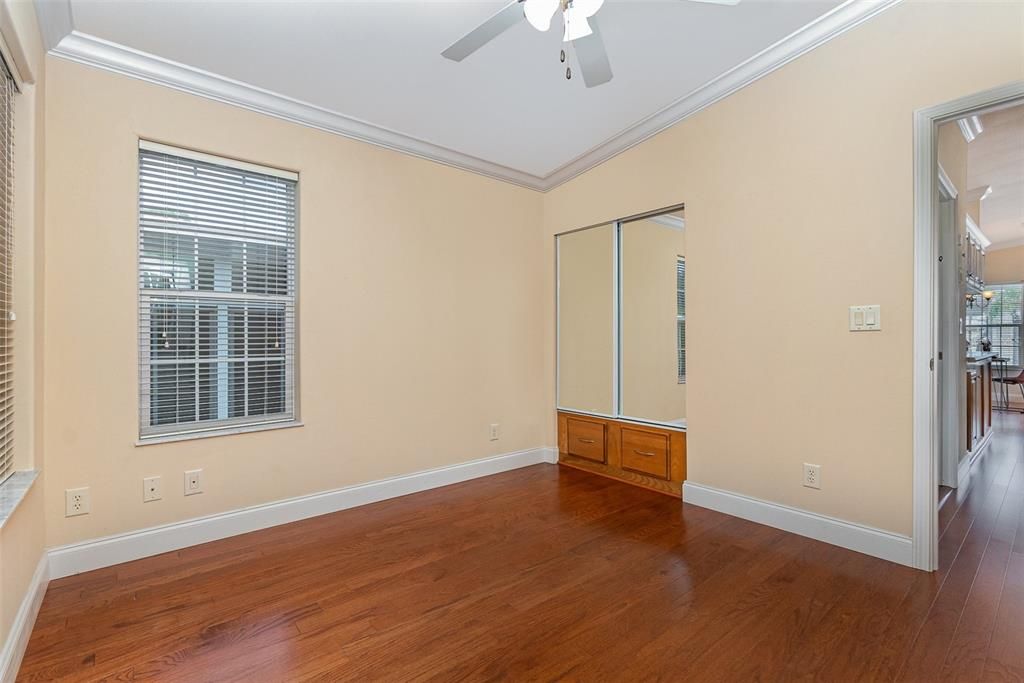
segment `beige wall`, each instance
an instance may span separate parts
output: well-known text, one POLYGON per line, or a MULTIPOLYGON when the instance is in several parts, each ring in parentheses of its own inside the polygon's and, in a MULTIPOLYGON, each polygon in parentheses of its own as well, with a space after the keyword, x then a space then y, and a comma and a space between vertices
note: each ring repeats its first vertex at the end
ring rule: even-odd
POLYGON ((627 416, 664 422, 677 421, 686 417, 686 384, 679 384, 676 333, 677 309, 676 265, 678 256, 685 256, 685 234, 683 230, 665 226, 649 220, 624 223, 621 240, 622 296, 622 351, 622 413, 627 416))
POLYGON ((1003 249, 991 250, 987 252, 985 264, 985 277, 988 282, 994 284, 1016 283, 1024 281, 1024 246, 1020 246, 1003 249))
MULTIPOLYGON (((41 394, 39 390, 43 371, 39 349, 43 292, 41 285, 42 269, 43 190, 41 160, 44 153, 44 69, 43 50, 32 3, 4 0, 0 10, 0 31, 18 71, 25 80, 15 98, 14 219, 15 240, 14 307, 16 315, 14 385, 15 398, 14 459, 16 470, 43 470, 41 394)), ((45 536, 43 479, 46 475, 40 474, 34 485, 0 529, 0 647, 6 642, 14 619, 27 593, 31 579, 42 557, 45 536)))
POLYGON ((558 248, 559 278, 558 292, 560 317, 559 340, 559 390, 558 403, 560 407, 612 415, 616 409, 613 404, 614 332, 613 303, 615 292, 615 280, 613 258, 614 226, 606 225, 560 236, 558 248))
MULTIPOLYGON (((903 534, 911 533, 912 465, 913 111, 1024 77, 1024 5, 1017 3, 953 3, 905 2, 885 12, 731 96, 544 196, 544 245, 553 233, 680 202, 686 202, 688 267, 688 475, 693 481, 903 534), (881 304, 883 331, 875 333, 848 333, 848 305, 881 304), (801 487, 802 462, 822 465, 822 490, 801 487), (739 389, 753 398, 740 405, 735 401, 739 389), (743 307, 745 316, 734 316, 731 304, 743 307)), ((548 313, 547 366, 553 367, 553 311, 548 313)), ((548 442, 554 441, 554 419, 548 416, 548 442)), ((548 385, 549 405, 553 404, 553 382, 548 385)), ((554 287, 549 268, 546 288, 554 287)))
POLYGON ((542 445, 551 405, 543 402, 541 279, 553 260, 543 261, 535 239, 541 219, 541 195, 507 184, 60 59, 48 57, 46 255, 47 543, 54 546, 542 445), (138 447, 136 243, 137 138, 141 137, 300 172, 299 285, 300 387, 303 427, 138 447), (63 490, 91 486, 92 514, 65 519, 63 490), (184 469, 203 468, 205 493, 186 498, 181 495, 184 469), (164 476, 164 500, 142 504, 142 477, 164 476), (488 424, 501 423, 501 440, 489 442, 488 424))

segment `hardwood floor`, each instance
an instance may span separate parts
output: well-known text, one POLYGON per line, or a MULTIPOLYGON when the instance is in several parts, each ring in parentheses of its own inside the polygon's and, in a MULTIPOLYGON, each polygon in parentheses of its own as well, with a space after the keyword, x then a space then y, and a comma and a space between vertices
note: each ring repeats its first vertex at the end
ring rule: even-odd
POLYGON ((241 536, 51 582, 17 680, 324 681, 361 680, 795 680, 1024 680, 1024 416, 1000 414, 990 452, 976 465, 969 490, 960 489, 941 511, 940 570, 932 575, 675 501, 671 498, 573 469, 542 465, 241 536))

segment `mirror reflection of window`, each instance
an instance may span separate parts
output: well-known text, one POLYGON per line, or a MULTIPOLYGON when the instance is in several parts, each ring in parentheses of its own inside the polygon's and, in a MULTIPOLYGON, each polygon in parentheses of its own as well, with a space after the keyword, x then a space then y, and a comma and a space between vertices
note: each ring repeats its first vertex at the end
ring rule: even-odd
POLYGON ((667 214, 622 223, 620 240, 621 296, 621 414, 626 417, 655 422, 684 425, 686 420, 685 291, 685 224, 681 215, 667 214))
POLYGON ((677 348, 678 358, 677 362, 678 378, 678 383, 686 384, 686 345, 685 324, 686 318, 685 295, 685 257, 680 255, 677 259, 676 277, 677 303, 677 348))

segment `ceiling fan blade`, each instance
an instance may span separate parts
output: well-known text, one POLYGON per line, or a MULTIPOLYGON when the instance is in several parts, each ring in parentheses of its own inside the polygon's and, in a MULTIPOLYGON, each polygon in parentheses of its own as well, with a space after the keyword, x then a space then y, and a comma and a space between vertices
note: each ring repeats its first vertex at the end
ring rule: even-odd
POLYGON ((689 0, 693 2, 698 2, 708 4, 717 4, 722 5, 733 6, 739 4, 742 0, 689 0))
POLYGON ((524 19, 524 14, 520 0, 514 0, 507 5, 480 25, 461 38, 441 53, 444 57, 454 61, 461 61, 499 35, 524 19))
POLYGON ((590 17, 588 21, 592 30, 591 34, 573 42, 580 70, 587 88, 591 88, 609 82, 613 76, 610 64, 596 17, 590 17))

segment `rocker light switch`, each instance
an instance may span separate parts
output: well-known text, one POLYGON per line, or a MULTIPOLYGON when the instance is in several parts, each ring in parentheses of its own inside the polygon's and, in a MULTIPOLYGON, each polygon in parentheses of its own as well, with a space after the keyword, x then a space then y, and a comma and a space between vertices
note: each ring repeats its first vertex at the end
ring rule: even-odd
POLYGON ((879 305, 866 305, 864 306, 851 306, 849 309, 849 327, 850 331, 877 331, 881 330, 881 318, 879 305))

